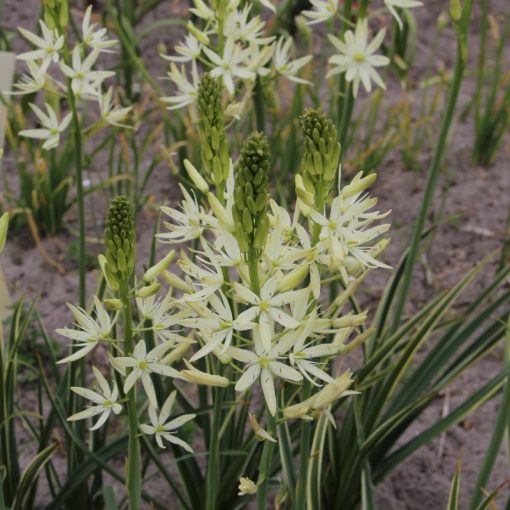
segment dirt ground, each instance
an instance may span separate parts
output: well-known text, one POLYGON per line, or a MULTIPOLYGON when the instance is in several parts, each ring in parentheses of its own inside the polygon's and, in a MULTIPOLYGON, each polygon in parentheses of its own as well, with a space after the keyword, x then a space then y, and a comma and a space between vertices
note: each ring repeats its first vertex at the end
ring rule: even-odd
MULTIPOLYGON (((440 229, 431 248, 427 252, 427 272, 421 266, 414 280, 412 308, 417 309, 438 290, 449 288, 463 276, 477 261, 500 245, 504 232, 510 194, 510 138, 508 134, 494 163, 489 168, 479 168, 472 164, 470 153, 473 141, 473 114, 468 114, 465 119, 458 118, 450 141, 445 171, 449 188, 442 218, 459 215, 459 219, 448 223, 440 229)), ((438 510, 446 507, 450 482, 457 458, 461 455, 463 460, 461 502, 465 509, 493 428, 494 419, 499 407, 499 397, 488 403, 472 417, 421 449, 398 468, 377 488, 378 508, 385 510, 438 510)), ((44 261, 27 232, 11 238, 2 259, 2 266, 15 296, 26 292, 30 297, 38 297, 38 308, 50 333, 70 319, 64 302, 76 300, 77 271, 73 262, 62 262, 65 272, 61 275, 44 261)), ((393 240, 384 259, 394 265, 408 242, 409 226, 413 220, 421 200, 426 173, 430 162, 430 154, 424 154, 420 171, 403 171, 401 157, 396 151, 378 168, 379 177, 372 193, 380 198, 380 210, 392 209, 393 240)), ((465 375, 423 415, 406 434, 407 439, 438 420, 446 408, 452 408, 502 367, 502 354, 498 351, 488 357, 465 375)), ((445 0, 425 1, 426 7, 416 10, 418 33, 416 57, 410 76, 416 83, 424 74, 438 15, 449 5, 445 0)), ((38 0, 5 0, 1 24, 4 29, 14 29, 17 25, 31 29, 38 0)), ((164 75, 164 66, 158 56, 157 43, 162 41, 170 47, 178 34, 163 31, 152 36, 142 45, 144 59, 155 76, 164 75)), ((158 201, 171 201, 175 199, 175 184, 166 169, 162 168, 152 178, 150 190, 158 201)), ((138 225, 140 260, 146 259, 154 214, 143 210, 138 225)), ((452 68, 454 52, 454 36, 448 28, 439 43, 438 65, 452 68)), ((367 287, 368 303, 377 301, 388 276, 387 272, 375 271, 367 287)), ((72 236, 62 236, 59 240, 47 239, 42 242, 50 254, 57 258, 64 252, 72 236)), ((495 487, 510 476, 505 456, 500 455, 490 487, 495 487)), ((475 62, 478 40, 479 12, 475 10, 471 26, 471 63, 475 62)), ((459 100, 458 112, 470 101, 473 88, 473 75, 469 72, 459 100)), ((463 297, 461 302, 465 304, 494 273, 493 264, 463 297)), ((510 5, 504 0, 490 3, 497 13, 509 13, 510 5)), ((401 94, 399 83, 390 83, 387 97, 390 102, 401 94)), ((8 151, 5 158, 5 170, 13 177, 13 163, 8 151)), ((88 276, 88 289, 94 290, 97 274, 91 272, 88 276)), ((166 15, 176 9, 177 2, 170 2, 164 7, 166 15)), ((76 225, 72 211, 67 221, 72 225, 76 225)), ((436 207, 441 201, 441 185, 436 198, 436 207)), ((16 39, 14 47, 20 50, 24 44, 16 39)), ((89 231, 94 232, 94 226, 89 222, 89 231)), ((97 246, 90 245, 91 251, 97 250, 97 246)), ((86 207, 94 206, 89 200, 86 207)))

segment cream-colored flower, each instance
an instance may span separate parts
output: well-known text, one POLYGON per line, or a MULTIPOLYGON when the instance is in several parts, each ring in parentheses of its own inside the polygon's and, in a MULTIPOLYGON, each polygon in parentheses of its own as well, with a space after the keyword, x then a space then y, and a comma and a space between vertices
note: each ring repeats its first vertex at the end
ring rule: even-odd
POLYGON ((172 62, 170 68, 171 69, 167 74, 168 78, 177 88, 177 93, 174 95, 163 97, 160 100, 169 104, 168 108, 169 110, 181 108, 195 103, 197 98, 197 92, 199 81, 198 72, 195 61, 193 61, 191 69, 191 81, 188 80, 187 74, 184 66, 179 70, 177 66, 172 62))
POLYGON ((166 60, 173 62, 187 62, 194 61, 198 59, 201 53, 202 49, 202 44, 191 34, 187 34, 183 42, 177 44, 174 49, 178 55, 167 55, 161 54, 161 57, 166 60))
POLYGON ((29 60, 26 61, 29 72, 22 75, 20 79, 14 86, 18 91, 12 94, 33 94, 45 88, 48 81, 48 77, 47 73, 50 62, 49 60, 44 60, 40 63, 29 60))
POLYGON ((238 494, 239 496, 256 494, 257 490, 257 485, 250 479, 246 477, 241 477, 239 481, 239 490, 238 494))
POLYGON ((128 393, 130 389, 134 386, 137 380, 141 379, 143 387, 146 393, 150 403, 154 408, 158 407, 156 395, 153 383, 150 374, 154 373, 174 378, 182 378, 180 373, 175 369, 161 362, 161 359, 174 344, 172 341, 166 342, 157 346, 148 353, 146 349, 146 345, 144 340, 140 340, 135 347, 132 356, 114 357, 114 366, 125 373, 127 368, 131 369, 124 382, 124 393, 128 393))
POLYGON ((62 120, 59 120, 56 113, 50 105, 46 103, 45 106, 47 114, 44 112, 34 104, 29 104, 43 127, 36 129, 21 130, 18 134, 25 137, 44 140, 42 148, 46 150, 55 149, 58 145, 60 140, 60 136, 66 129, 69 125, 72 119, 72 113, 68 113, 62 120))
POLYGON ((239 315, 238 319, 241 323, 255 320, 258 316, 262 343, 267 352, 271 350, 272 326, 274 321, 286 328, 292 329, 298 327, 300 323, 292 317, 281 308, 290 303, 301 295, 308 292, 308 289, 303 289, 281 293, 277 292, 278 286, 278 282, 276 278, 270 278, 264 284, 261 289, 259 296, 246 287, 236 282, 234 284, 234 288, 236 292, 236 296, 252 306, 239 315))
POLYGON ((37 48, 35 50, 23 53, 17 56, 17 59, 29 61, 39 61, 58 62, 60 57, 60 52, 62 51, 64 43, 64 36, 59 34, 56 30, 50 30, 44 21, 40 20, 41 36, 39 36, 27 30, 20 27, 18 29, 25 38, 37 48))
POLYGON ((195 418, 196 414, 185 414, 169 421, 168 420, 175 402, 176 394, 175 389, 169 396, 163 405, 159 414, 154 406, 150 405, 148 411, 151 424, 141 424, 140 428, 143 433, 147 435, 154 435, 157 443, 160 448, 165 448, 163 440, 180 446, 188 452, 193 453, 192 448, 184 441, 174 435, 176 430, 186 423, 195 418))
POLYGON ((99 392, 80 387, 71 387, 72 391, 95 404, 82 411, 75 414, 69 417, 67 421, 72 421, 84 419, 100 415, 99 420, 88 430, 95 430, 99 428, 105 423, 112 412, 117 415, 122 411, 122 406, 118 401, 119 392, 116 382, 114 381, 111 389, 105 378, 97 368, 93 365, 92 369, 99 386, 99 392))
POLYGON ((387 57, 374 54, 381 44, 385 35, 385 31, 383 28, 370 43, 368 39, 368 24, 366 19, 359 19, 354 33, 350 30, 346 31, 343 42, 335 36, 327 34, 330 41, 340 53, 329 58, 328 62, 333 65, 332 69, 328 72, 327 77, 341 73, 345 73, 345 79, 353 84, 353 93, 356 98, 359 87, 361 82, 368 93, 371 91, 373 81, 380 87, 384 89, 386 88, 384 83, 376 70, 377 67, 388 65, 390 61, 387 57))
POLYGON ((288 352, 292 345, 290 342, 279 342, 271 349, 266 349, 260 338, 260 333, 256 327, 253 334, 255 351, 234 347, 230 347, 226 352, 234 359, 247 365, 243 374, 237 382, 235 386, 235 390, 241 392, 247 390, 259 379, 269 412, 274 416, 276 414, 277 406, 274 377, 280 378, 290 382, 298 383, 304 379, 298 371, 279 360, 288 352))
POLYGON ((100 85, 106 79, 115 75, 114 71, 95 71, 91 69, 95 63, 99 55, 99 50, 95 49, 91 52, 82 60, 80 48, 77 46, 73 49, 71 66, 61 62, 60 67, 62 71, 71 81, 72 91, 80 97, 85 97, 89 96, 96 97, 100 94, 100 85))
POLYGON ((235 84, 234 79, 239 78, 249 80, 255 80, 255 73, 246 67, 245 63, 250 50, 244 49, 231 38, 226 41, 222 57, 207 47, 202 48, 204 52, 211 62, 212 66, 211 75, 215 77, 222 76, 225 87, 232 96, 235 91, 235 84))
POLYGON ((79 329, 64 328, 55 330, 57 333, 74 341, 73 346, 80 348, 69 356, 57 362, 60 363, 72 362, 84 357, 101 342, 109 340, 112 328, 116 320, 117 315, 112 320, 99 299, 94 295, 95 314, 97 318, 93 318, 83 309, 70 304, 67 305, 73 315, 75 322, 79 329))
POLYGON ((301 12, 308 20, 306 24, 310 25, 327 21, 336 15, 337 13, 339 3, 338 0, 310 0, 310 3, 314 9, 301 12))
POLYGON ((169 232, 157 234, 158 238, 170 243, 180 243, 200 238, 203 232, 205 226, 203 220, 204 216, 204 212, 197 202, 196 197, 192 196, 182 185, 179 185, 184 196, 184 200, 181 203, 181 210, 164 206, 161 207, 161 211, 171 219, 172 223, 164 221, 163 225, 171 231, 169 232))
POLYGON ((297 76, 299 70, 311 61, 312 57, 311 55, 304 56, 295 60, 291 60, 291 56, 292 44, 293 42, 291 37, 286 38, 282 37, 276 43, 273 59, 273 66, 276 72, 281 75, 297 83, 310 84, 312 83, 297 76))
POLYGON ((112 97, 113 95, 113 89, 111 86, 106 93, 99 95, 98 100, 99 104, 100 112, 102 119, 112 125, 125 128, 130 126, 120 123, 120 121, 124 120, 128 114, 132 110, 132 106, 128 107, 116 108, 114 105, 112 97))
POLYGON ((107 28, 101 28, 96 31, 96 23, 91 23, 92 5, 90 5, 85 12, 85 14, 82 23, 82 40, 83 44, 93 49, 105 52, 109 52, 108 48, 109 48, 117 44, 116 40, 106 40, 107 28))

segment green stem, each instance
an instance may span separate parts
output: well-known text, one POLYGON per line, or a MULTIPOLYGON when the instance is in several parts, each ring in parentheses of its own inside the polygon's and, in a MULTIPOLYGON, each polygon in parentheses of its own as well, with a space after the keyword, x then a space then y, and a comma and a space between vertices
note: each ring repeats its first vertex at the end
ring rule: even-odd
POLYGON ((261 81, 260 77, 257 77, 254 89, 253 98, 254 102, 254 106, 256 118, 256 127, 257 131, 261 132, 265 132, 265 105, 264 92, 261 81))
MULTIPOLYGON (((86 308, 86 266, 85 219, 84 204, 82 146, 82 132, 77 107, 76 98, 72 89, 71 79, 67 79, 67 96, 72 115, 74 146, 77 212, 79 236, 78 243, 78 264, 79 278, 78 301, 80 307, 86 308)), ((69 388, 73 386, 85 386, 85 373, 84 360, 82 359, 71 364, 69 375, 69 388)), ((70 441, 68 451, 68 469, 71 473, 82 459, 82 454, 72 441, 70 441)), ((70 415, 76 413, 77 401, 74 392, 68 391, 68 411, 70 415)), ((78 436, 83 439, 85 435, 85 429, 83 423, 74 423, 73 428, 78 436)), ((86 496, 87 492, 86 486, 81 486, 76 493, 76 496, 82 499, 86 496)), ((70 53, 66 46, 64 56, 66 63, 70 66, 70 53)), ((73 346, 73 353, 77 348, 73 346)))
POLYGON ((432 203, 446 149, 452 123, 466 65, 467 57, 467 30, 474 0, 467 0, 462 13, 463 19, 458 22, 457 35, 457 54, 453 78, 450 93, 440 128, 439 137, 434 155, 428 175, 423 199, 414 228, 409 251, 404 270, 401 286, 395 311, 393 330, 394 332, 400 325, 410 287, 415 265, 417 261, 421 237, 430 207, 432 203))
MULTIPOLYGON (((269 506, 267 502, 268 483, 270 474, 275 443, 269 441, 265 441, 260 462, 259 475, 257 485, 257 510, 266 510, 269 506)), ((266 406, 267 424, 267 431, 274 437, 276 430, 276 421, 269 411, 269 410, 266 406)))
MULTIPOLYGON (((127 394, 128 422, 129 431, 128 444, 128 453, 126 479, 126 485, 128 496, 129 510, 137 510, 140 508, 141 494, 141 462, 140 447, 138 435, 138 422, 136 402, 136 388, 134 385, 127 394)), ((129 296, 128 283, 126 279, 120 281, 120 298, 123 304, 124 332, 124 350, 126 355, 130 355, 133 350, 132 317, 132 310, 129 296)), ((128 368, 126 376, 130 373, 128 368)))
POLYGON ((85 256, 86 252, 85 235, 84 200, 83 180, 82 171, 82 142, 80 121, 77 110, 76 99, 71 86, 71 81, 68 79, 67 89, 69 104, 71 109, 74 134, 75 174, 77 197, 79 232, 78 256, 79 260, 79 306, 84 308, 86 305, 86 277, 85 256))
POLYGON ((258 271, 258 260, 254 257, 250 255, 249 270, 251 290, 258 296, 260 295, 260 285, 258 271))
MULTIPOLYGON (((296 503, 296 510, 304 510, 306 507, 307 496, 306 498, 307 487, 308 465, 310 461, 310 449, 312 425, 309 421, 302 421, 301 425, 300 446, 299 444, 300 454, 300 467, 296 503)), ((303 385, 303 401, 310 397, 311 393, 311 383, 306 379, 303 385)))
POLYGON ((223 388, 212 388, 214 403, 212 422, 210 433, 209 455, 206 478, 206 510, 215 510, 218 497, 218 489, 220 477, 220 431, 222 423, 222 410, 223 388))

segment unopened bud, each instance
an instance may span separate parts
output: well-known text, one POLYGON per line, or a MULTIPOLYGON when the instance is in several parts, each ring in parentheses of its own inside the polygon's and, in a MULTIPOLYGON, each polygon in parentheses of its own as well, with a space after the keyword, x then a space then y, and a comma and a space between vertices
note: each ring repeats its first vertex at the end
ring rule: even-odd
POLYGON ((107 298, 103 300, 103 303, 108 310, 114 311, 118 311, 122 310, 124 306, 123 305, 122 301, 120 299, 112 298, 107 298))
POLYGON ((161 273, 167 269, 170 264, 174 259, 176 254, 175 250, 171 250, 163 259, 148 269, 147 270, 144 275, 144 280, 149 283, 156 279, 161 273))
POLYGON ((296 288, 300 284, 301 284, 308 274, 309 272, 309 268, 307 264, 302 264, 302 265, 291 271, 281 278, 278 288, 279 292, 284 292, 292 290, 296 288))
POLYGON ((186 26, 187 30, 200 42, 206 46, 209 46, 210 42, 209 38, 205 33, 201 31, 196 27, 194 25, 191 21, 189 21, 186 26))
POLYGON ((232 220, 229 216, 226 210, 213 193, 209 192, 207 196, 209 204, 217 219, 226 227, 229 232, 233 233, 235 230, 232 220))
POLYGON ((161 286, 160 282, 155 282, 150 285, 141 288, 137 291, 136 296, 140 298, 147 298, 154 295, 160 290, 161 286))
POLYGON ((187 172, 194 185, 204 194, 209 191, 209 187, 207 183, 200 174, 197 170, 188 159, 184 159, 184 165, 187 172))

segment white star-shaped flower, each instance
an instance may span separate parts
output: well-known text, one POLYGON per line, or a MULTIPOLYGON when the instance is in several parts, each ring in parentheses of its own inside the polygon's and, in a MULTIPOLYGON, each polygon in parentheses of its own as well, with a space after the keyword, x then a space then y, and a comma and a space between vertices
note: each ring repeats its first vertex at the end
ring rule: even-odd
POLYGON ((101 342, 110 339, 111 331, 116 320, 117 316, 112 320, 99 299, 94 295, 95 314, 96 318, 92 318, 84 309, 67 304, 73 315, 75 322, 79 329, 64 328, 55 330, 57 333, 76 342, 74 345, 80 349, 69 356, 57 362, 58 363, 72 362, 84 357, 101 342))
POLYGON ((159 345, 147 353, 146 345, 144 340, 140 340, 135 347, 132 356, 114 357, 115 366, 125 372, 127 368, 131 369, 124 382, 124 393, 128 393, 130 389, 134 386, 137 380, 141 379, 143 387, 146 393, 150 403, 154 408, 158 408, 157 400, 153 383, 150 374, 154 373, 174 378, 181 378, 179 371, 161 362, 161 360, 165 354, 174 344, 172 341, 166 342, 159 345))
POLYGON ((40 19, 41 37, 27 30, 20 27, 18 29, 25 38, 37 48, 35 50, 23 53, 17 56, 17 60, 36 61, 41 60, 51 62, 58 62, 60 58, 60 52, 62 51, 64 43, 64 35, 59 35, 56 30, 50 30, 46 24, 40 19))
POLYGON ((59 120, 56 113, 50 105, 46 103, 45 106, 47 114, 44 112, 34 104, 29 104, 43 127, 36 129, 21 130, 18 134, 25 137, 29 138, 45 140, 42 146, 43 149, 47 150, 55 148, 58 146, 60 140, 60 136, 66 129, 69 125, 72 119, 72 113, 68 113, 62 120, 59 120))
POLYGON ((95 404, 86 409, 69 417, 67 421, 72 421, 84 419, 100 415, 99 420, 88 430, 95 430, 99 428, 105 423, 112 412, 117 415, 122 411, 122 406, 118 401, 119 391, 116 383, 114 381, 111 389, 105 378, 97 368, 93 365, 92 369, 99 386, 98 391, 93 391, 86 388, 78 387, 71 387, 72 391, 95 404))
POLYGON ((359 87, 361 82, 368 93, 371 90, 373 80, 379 87, 386 89, 385 85, 375 68, 388 65, 390 61, 387 57, 374 54, 381 44, 385 35, 385 31, 383 28, 370 43, 368 40, 368 24, 366 19, 359 19, 354 33, 350 30, 345 33, 343 42, 335 36, 327 34, 330 41, 340 53, 329 58, 328 62, 334 66, 328 73, 326 77, 341 73, 345 73, 345 79, 353 84, 353 93, 356 98, 359 87))
POLYGON ((143 433, 147 435, 155 435, 156 442, 160 448, 165 448, 163 440, 180 446, 188 452, 193 453, 192 448, 184 441, 174 435, 176 430, 183 425, 194 418, 196 414, 185 414, 169 421, 168 420, 175 402, 176 394, 175 389, 169 396, 163 405, 159 414, 154 406, 150 405, 148 411, 151 425, 141 423, 140 428, 143 433))

